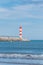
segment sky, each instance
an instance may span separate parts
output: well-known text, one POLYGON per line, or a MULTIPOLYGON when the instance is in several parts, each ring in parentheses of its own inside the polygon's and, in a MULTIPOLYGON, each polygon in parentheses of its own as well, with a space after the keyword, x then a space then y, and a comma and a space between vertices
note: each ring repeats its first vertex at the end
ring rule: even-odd
POLYGON ((22 33, 24 38, 27 38, 33 40, 43 40, 43 0, 0 0, 0 36, 19 36, 19 27, 22 26, 23 30, 23 32, 22 33))

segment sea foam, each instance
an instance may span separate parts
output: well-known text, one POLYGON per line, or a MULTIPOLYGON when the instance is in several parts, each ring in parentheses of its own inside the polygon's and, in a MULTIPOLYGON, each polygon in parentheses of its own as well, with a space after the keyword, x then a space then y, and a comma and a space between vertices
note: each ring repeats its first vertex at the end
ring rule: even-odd
POLYGON ((40 55, 36 54, 0 54, 0 58, 20 58, 31 59, 43 59, 43 54, 38 54, 40 55))

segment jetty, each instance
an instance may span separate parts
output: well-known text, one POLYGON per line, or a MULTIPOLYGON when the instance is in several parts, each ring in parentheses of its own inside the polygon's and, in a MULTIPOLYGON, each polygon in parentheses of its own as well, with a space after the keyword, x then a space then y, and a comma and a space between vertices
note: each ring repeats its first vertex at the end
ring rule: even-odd
POLYGON ((0 41, 28 41, 28 40, 23 38, 22 35, 22 26, 20 26, 19 29, 19 36, 0 36, 0 41))
POLYGON ((29 41, 26 39, 22 39, 18 37, 12 36, 0 36, 0 41, 29 41))

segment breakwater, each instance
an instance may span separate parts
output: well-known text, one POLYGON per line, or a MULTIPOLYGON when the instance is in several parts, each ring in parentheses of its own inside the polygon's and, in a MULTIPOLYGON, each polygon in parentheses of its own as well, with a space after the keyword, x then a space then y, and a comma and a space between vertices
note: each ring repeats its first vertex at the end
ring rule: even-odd
POLYGON ((20 38, 19 37, 7 36, 0 36, 0 41, 20 41, 20 38))

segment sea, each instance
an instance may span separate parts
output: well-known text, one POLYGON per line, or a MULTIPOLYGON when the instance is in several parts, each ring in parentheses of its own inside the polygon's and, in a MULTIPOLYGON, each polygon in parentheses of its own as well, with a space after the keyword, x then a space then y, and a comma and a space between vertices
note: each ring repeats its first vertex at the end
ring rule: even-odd
POLYGON ((0 41, 0 65, 43 65, 43 40, 33 40, 29 41, 25 42, 27 41, 14 41, 16 42, 12 41, 0 41))

